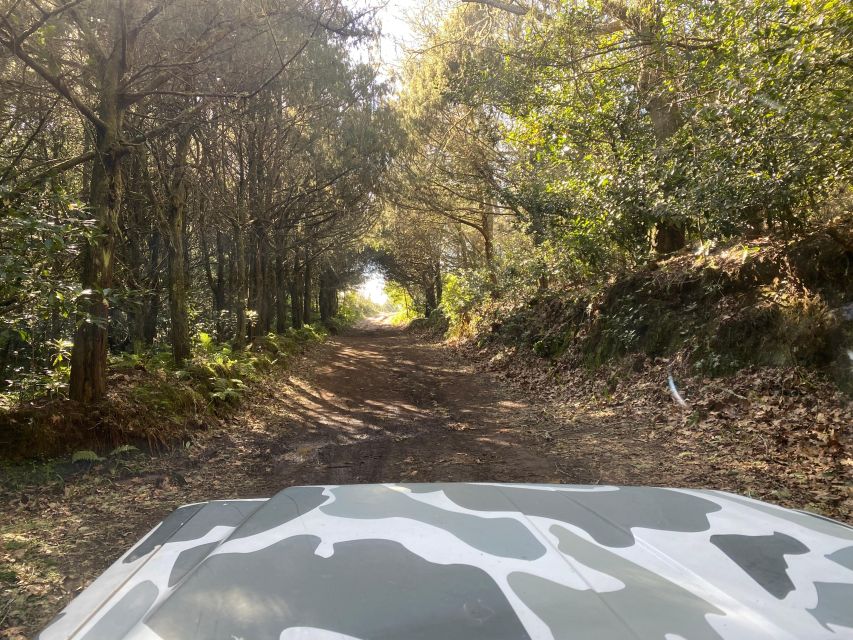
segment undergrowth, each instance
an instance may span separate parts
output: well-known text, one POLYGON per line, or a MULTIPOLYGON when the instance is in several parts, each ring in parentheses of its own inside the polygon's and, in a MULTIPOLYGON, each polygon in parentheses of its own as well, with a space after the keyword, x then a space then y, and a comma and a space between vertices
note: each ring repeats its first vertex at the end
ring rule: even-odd
POLYGON ((324 341, 328 330, 318 323, 298 329, 289 329, 283 334, 268 334, 258 338, 246 349, 239 350, 226 343, 216 343, 208 333, 200 332, 194 338, 192 356, 180 368, 176 367, 170 353, 162 349, 140 354, 124 353, 112 356, 110 362, 110 390, 105 401, 99 405, 82 407, 52 392, 30 401, 0 408, 0 448, 9 459, 28 459, 68 454, 74 451, 92 451, 94 455, 101 455, 127 444, 155 450, 186 437, 193 430, 207 428, 210 422, 226 415, 239 405, 245 394, 277 368, 285 368, 290 358, 298 354, 309 344, 324 341))
POLYGON ((788 242, 764 237, 691 254, 685 253, 626 272, 593 289, 554 282, 525 299, 504 295, 477 294, 483 289, 448 279, 442 306, 451 322, 447 337, 464 339, 484 347, 489 344, 519 347, 561 366, 596 368, 635 354, 653 359, 660 358, 688 362, 702 375, 727 375, 748 367, 804 367, 829 373, 842 389, 853 390, 853 257, 840 237, 853 237, 853 227, 833 227, 833 235, 818 229, 788 242))

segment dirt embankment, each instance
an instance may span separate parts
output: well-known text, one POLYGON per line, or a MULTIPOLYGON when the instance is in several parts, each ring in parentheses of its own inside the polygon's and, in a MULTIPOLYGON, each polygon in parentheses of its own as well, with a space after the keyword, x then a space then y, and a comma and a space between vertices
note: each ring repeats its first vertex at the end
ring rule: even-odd
POLYGON ((498 299, 476 329, 478 342, 529 348, 538 355, 572 367, 595 367, 629 355, 689 362, 696 371, 715 376, 733 373, 749 367, 800 367, 820 372, 853 395, 853 221, 837 222, 788 241, 767 237, 739 241, 698 254, 681 254, 621 276, 599 291, 581 289, 545 292, 524 304, 510 307, 498 299))
POLYGON ((535 394, 552 413, 551 451, 563 460, 589 459, 598 481, 612 483, 713 487, 752 495, 791 507, 811 509, 850 522, 853 514, 853 220, 840 220, 788 241, 767 237, 738 242, 700 254, 681 254, 619 277, 601 290, 544 291, 523 305, 509 298, 492 300, 461 346, 465 355, 523 392, 535 394))
POLYGON ((767 237, 738 242, 697 254, 681 254, 623 275, 599 290, 546 291, 523 304, 506 298, 492 301, 461 347, 465 355, 523 392, 534 393, 552 413, 551 451, 563 460, 588 459, 594 465, 596 481, 612 483, 713 487, 752 495, 792 507, 809 509, 849 521, 853 514, 853 221, 847 219, 787 241, 767 237))

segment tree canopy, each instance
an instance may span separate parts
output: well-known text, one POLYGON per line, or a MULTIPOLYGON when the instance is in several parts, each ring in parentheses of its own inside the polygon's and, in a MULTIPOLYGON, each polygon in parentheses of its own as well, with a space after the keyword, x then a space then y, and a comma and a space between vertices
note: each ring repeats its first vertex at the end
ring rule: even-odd
MULTIPOLYGON (((611 274, 694 245, 761 233, 788 233, 809 224, 849 189, 853 156, 849 128, 853 82, 850 63, 853 17, 848 2, 776 0, 756 4, 733 0, 715 3, 682 1, 626 2, 440 2, 423 20, 420 43, 403 71, 396 111, 407 138, 389 173, 394 214, 402 207, 433 228, 445 271, 466 275, 481 297, 534 291, 553 279, 587 285, 606 281, 611 274)), ((390 243, 396 264, 406 260, 407 251, 390 243)))
POLYGON ((189 358, 199 331, 241 349, 270 333, 335 316, 340 291, 359 279, 367 265, 377 266, 427 314, 437 309, 462 318, 466 306, 507 296, 519 300, 553 286, 596 287, 622 270, 736 236, 789 233, 832 211, 850 212, 853 18, 849 4, 835 0, 595 1, 581 4, 556 0, 436 0, 423 11, 418 45, 410 52, 399 77, 388 78, 371 54, 379 31, 374 9, 358 10, 338 0, 33 0, 6 0, 0 12, 0 291, 0 379, 5 390, 50 389, 88 403, 104 398, 109 354, 168 348, 176 367, 189 358))
POLYGON ((388 162, 392 120, 385 98, 387 90, 370 59, 360 53, 376 34, 372 11, 355 13, 337 1, 267 0, 251 2, 180 0, 72 0, 65 2, 6 2, 0 22, 0 60, 2 204, 0 379, 55 376, 58 363, 70 364, 70 398, 84 402, 98 401, 105 393, 108 351, 146 349, 166 340, 178 365, 189 356, 194 334, 203 329, 240 347, 273 329, 312 321, 315 295, 332 299, 353 275, 337 266, 373 223, 378 180, 388 162))

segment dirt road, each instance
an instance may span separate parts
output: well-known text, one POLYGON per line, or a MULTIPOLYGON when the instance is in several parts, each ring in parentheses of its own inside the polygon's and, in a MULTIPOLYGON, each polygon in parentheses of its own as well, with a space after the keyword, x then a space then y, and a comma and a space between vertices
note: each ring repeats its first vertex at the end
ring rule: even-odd
MULTIPOLYGON (((489 374, 479 372, 441 345, 429 343, 401 330, 374 323, 329 339, 255 392, 236 416, 201 433, 189 443, 158 456, 138 455, 122 466, 102 465, 55 480, 0 494, 0 568, 9 573, 8 581, 0 571, 0 638, 31 638, 67 602, 158 521, 180 504, 211 499, 268 496, 290 485, 414 481, 482 481, 529 482, 590 481, 579 466, 568 479, 542 445, 543 413, 532 405, 536 398, 521 397, 489 374)), ((56 467, 45 471, 56 476, 56 467)))
POLYGON ((314 373, 290 381, 290 389, 277 401, 284 413, 283 421, 269 420, 264 430, 271 434, 270 472, 258 488, 273 489, 293 483, 343 483, 411 481, 492 481, 539 482, 559 480, 556 463, 541 452, 535 441, 538 414, 528 402, 498 385, 490 375, 476 372, 440 346, 422 342, 396 328, 372 325, 331 340, 316 355, 314 373))
POLYGON ((666 363, 653 363, 640 371, 604 369, 591 376, 581 370, 560 372, 559 380, 537 360, 528 367, 507 367, 488 354, 478 367, 444 345, 432 343, 406 332, 375 323, 331 338, 268 377, 261 389, 256 387, 236 415, 197 433, 187 442, 159 455, 139 453, 126 460, 111 459, 84 470, 65 461, 23 468, 24 480, 0 483, 0 638, 31 638, 55 613, 142 535, 178 505, 212 499, 269 496, 284 487, 296 485, 409 481, 475 481, 631 484, 716 488, 759 497, 797 508, 809 508, 850 522, 852 501, 837 429, 835 441, 807 422, 816 412, 827 430, 842 420, 849 405, 825 390, 820 413, 812 406, 814 390, 801 394, 782 393, 791 371, 752 371, 724 381, 695 378, 685 388, 695 409, 686 412, 672 402, 665 385, 666 363), (803 418, 773 440, 766 436, 782 414, 803 418))

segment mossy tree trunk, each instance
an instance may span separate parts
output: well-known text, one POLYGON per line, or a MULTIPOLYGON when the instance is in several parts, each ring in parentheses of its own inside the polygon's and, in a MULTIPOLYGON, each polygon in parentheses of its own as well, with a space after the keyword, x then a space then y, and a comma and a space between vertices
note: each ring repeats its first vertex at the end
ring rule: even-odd
POLYGON ((72 400, 84 403, 99 402, 106 394, 108 343, 109 309, 108 299, 113 281, 115 239, 118 234, 118 218, 123 192, 121 161, 126 152, 121 140, 124 112, 117 95, 119 78, 121 73, 118 61, 111 61, 106 69, 98 116, 100 120, 95 136, 95 156, 90 181, 89 200, 90 210, 97 223, 98 232, 86 245, 82 254, 81 282, 83 291, 80 300, 77 325, 72 352, 69 395, 72 400))
POLYGON ((191 139, 191 131, 185 128, 178 133, 175 148, 175 157, 170 179, 166 220, 169 306, 171 327, 170 338, 173 357, 176 365, 180 367, 191 354, 191 347, 187 301, 187 263, 185 251, 185 221, 187 201, 186 174, 186 162, 191 139))

